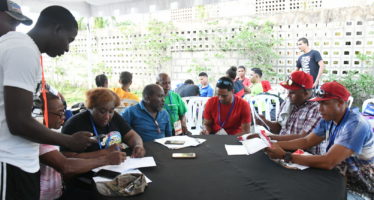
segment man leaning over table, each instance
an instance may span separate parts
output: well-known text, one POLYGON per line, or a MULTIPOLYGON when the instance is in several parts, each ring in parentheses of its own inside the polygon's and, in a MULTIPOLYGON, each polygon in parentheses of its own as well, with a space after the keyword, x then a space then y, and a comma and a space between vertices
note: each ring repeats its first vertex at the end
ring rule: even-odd
POLYGON ((287 162, 291 162, 312 167, 326 169, 339 168, 342 174, 346 176, 348 193, 348 199, 374 199, 374 137, 369 123, 360 114, 350 110, 348 107, 347 101, 350 95, 349 91, 342 85, 335 81, 323 84, 317 93, 317 97, 310 100, 319 102, 319 111, 323 119, 319 123, 312 133, 302 138, 289 141, 283 141, 273 144, 271 148, 267 148, 266 151, 271 158, 282 158, 287 162), (322 155, 296 155, 284 150, 306 149, 319 144, 325 140, 327 144, 326 153, 322 155))
POLYGON ((186 134, 188 133, 185 114, 187 111, 186 105, 178 94, 170 90, 171 88, 171 81, 169 75, 165 73, 160 73, 157 77, 156 84, 160 85, 163 88, 165 96, 164 107, 167 111, 169 115, 173 133, 173 135, 186 134))
MULTIPOLYGON (((308 101, 312 96, 313 82, 312 76, 302 71, 296 71, 291 74, 286 81, 280 83, 281 86, 288 90, 288 96, 281 106, 281 112, 279 113, 276 121, 270 121, 260 115, 260 116, 269 128, 271 133, 276 134, 269 136, 271 139, 281 141, 289 140, 301 138, 311 133, 321 119, 321 117, 318 111, 318 102, 308 101), (281 118, 284 116, 283 112, 288 112, 289 117, 285 120, 281 118)), ((314 154, 320 154, 321 150, 318 145, 307 150, 314 154)), ((257 119, 256 124, 264 126, 264 123, 257 119)))
POLYGON ((224 134, 236 135, 241 134, 248 133, 250 129, 251 117, 249 104, 241 98, 234 95, 233 91, 233 87, 234 83, 230 78, 226 77, 221 77, 218 81, 216 85, 217 89, 217 96, 210 98, 207 102, 204 111, 204 124, 205 128, 202 132, 202 134, 224 134))
POLYGON ((140 135, 144 142, 151 141, 155 139, 171 136, 172 132, 169 115, 166 110, 163 109, 164 103, 164 92, 160 85, 154 84, 150 84, 145 87, 143 91, 143 100, 139 103, 126 109, 122 115, 122 116, 127 122, 130 126, 133 129, 140 135))

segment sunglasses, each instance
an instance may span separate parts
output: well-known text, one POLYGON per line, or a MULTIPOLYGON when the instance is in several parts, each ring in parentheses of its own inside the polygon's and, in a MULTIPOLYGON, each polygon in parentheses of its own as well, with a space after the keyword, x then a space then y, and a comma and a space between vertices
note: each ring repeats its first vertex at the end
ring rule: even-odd
POLYGON ((305 86, 301 86, 303 85, 297 83, 294 81, 293 81, 291 76, 286 77, 288 78, 286 82, 285 80, 286 85, 290 86, 293 85, 300 87, 305 90, 306 90, 305 86))
POLYGON ((218 79, 217 84, 222 84, 227 86, 231 86, 234 84, 232 82, 224 80, 219 80, 218 79))
POLYGON ((318 89, 315 93, 317 97, 323 98, 330 97, 334 97, 341 98, 337 96, 327 92, 322 89, 318 89))

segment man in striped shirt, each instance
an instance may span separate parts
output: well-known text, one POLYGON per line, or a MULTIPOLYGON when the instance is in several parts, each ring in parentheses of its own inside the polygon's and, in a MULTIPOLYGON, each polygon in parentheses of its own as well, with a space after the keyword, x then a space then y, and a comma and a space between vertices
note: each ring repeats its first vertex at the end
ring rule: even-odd
MULTIPOLYGON (((285 101, 281 106, 281 111, 276 122, 269 121, 262 117, 263 120, 270 129, 269 131, 277 135, 271 135, 270 138, 274 140, 282 141, 291 140, 303 137, 307 135, 315 128, 319 121, 320 121, 321 117, 318 111, 318 103, 314 102, 308 101, 312 96, 313 80, 312 76, 302 71, 296 71, 289 76, 287 81, 281 82, 283 83, 279 84, 288 90, 288 97, 285 101), (284 119, 285 118, 281 119, 280 115, 284 109, 288 109, 288 118, 284 119)), ((320 150, 319 146, 318 146, 308 150, 314 154, 321 154, 320 150)), ((263 125, 263 123, 259 121, 258 125, 263 125)))

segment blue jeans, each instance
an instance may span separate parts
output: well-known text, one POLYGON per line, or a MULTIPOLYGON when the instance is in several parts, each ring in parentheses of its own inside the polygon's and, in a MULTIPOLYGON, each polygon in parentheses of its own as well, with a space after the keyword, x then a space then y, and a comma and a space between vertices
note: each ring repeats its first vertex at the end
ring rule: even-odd
POLYGON ((347 192, 347 200, 369 200, 369 198, 361 196, 361 195, 355 192, 353 192, 349 190, 347 192))

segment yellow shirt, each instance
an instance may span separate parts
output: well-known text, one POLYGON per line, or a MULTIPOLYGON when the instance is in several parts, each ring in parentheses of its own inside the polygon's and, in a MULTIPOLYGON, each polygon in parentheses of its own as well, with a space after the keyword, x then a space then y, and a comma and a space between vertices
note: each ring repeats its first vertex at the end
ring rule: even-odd
MULTIPOLYGON (((121 88, 112 88, 112 91, 118 95, 121 101, 125 99, 132 100, 136 100, 134 101, 138 102, 140 101, 139 97, 132 93, 125 91, 121 88)), ((121 103, 121 106, 130 106, 126 103, 121 103)))

